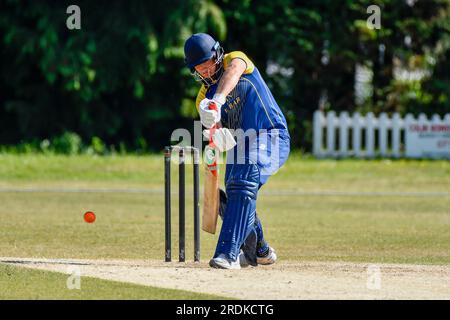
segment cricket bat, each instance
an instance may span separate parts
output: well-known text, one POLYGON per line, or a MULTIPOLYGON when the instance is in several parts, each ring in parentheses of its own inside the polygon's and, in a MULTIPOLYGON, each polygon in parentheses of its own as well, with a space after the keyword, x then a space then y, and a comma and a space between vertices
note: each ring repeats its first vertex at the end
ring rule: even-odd
MULTIPOLYGON (((204 197, 202 223, 202 230, 215 235, 216 230, 220 198, 219 197, 219 169, 217 161, 219 154, 219 152, 214 143, 212 138, 215 130, 219 128, 219 124, 215 124, 210 130, 209 144, 205 149, 205 160, 206 164, 205 168, 204 197)), ((208 107, 213 110, 217 110, 217 106, 212 102, 208 107)))

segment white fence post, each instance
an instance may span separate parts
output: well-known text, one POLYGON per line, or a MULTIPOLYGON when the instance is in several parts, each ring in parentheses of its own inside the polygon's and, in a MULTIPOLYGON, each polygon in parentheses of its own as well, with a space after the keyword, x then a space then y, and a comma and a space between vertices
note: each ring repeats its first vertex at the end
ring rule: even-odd
POLYGON ((342 112, 339 117, 339 135, 340 133, 339 140, 339 144, 340 148, 339 151, 339 155, 343 157, 348 156, 348 130, 350 122, 349 119, 348 112, 342 112))
POLYGON ((361 117, 360 115, 357 111, 353 116, 352 120, 353 130, 352 134, 353 142, 353 152, 356 157, 360 157, 362 156, 361 149, 361 117))
POLYGON ((316 157, 322 157, 324 152, 323 151, 323 134, 324 116, 322 112, 318 110, 314 112, 313 121, 313 152, 316 157))
MULTIPOLYGON (((414 124, 416 120, 412 114, 408 113, 405 117, 404 124, 405 122, 405 128, 407 131, 409 127, 414 124)), ((406 145, 405 151, 406 155, 414 153, 413 152, 411 148, 412 146, 412 144, 408 142, 409 137, 405 135, 405 147, 406 145)))
POLYGON ((380 155, 382 156, 386 156, 387 154, 387 131, 389 127, 390 122, 386 113, 382 113, 380 114, 379 125, 379 141, 380 155))
POLYGON ((424 124, 429 124, 429 121, 427 117, 424 113, 420 113, 418 119, 418 120, 422 126, 424 124))
POLYGON ((450 123, 450 114, 446 114, 443 120, 445 123, 450 123))
POLYGON ((392 125, 392 156, 396 158, 400 158, 400 132, 402 128, 403 124, 403 122, 398 113, 393 114, 392 125))
POLYGON ((331 156, 335 156, 335 129, 336 119, 335 112, 331 111, 327 113, 326 121, 327 129, 327 147, 326 154, 331 156))
POLYGON ((432 117, 431 123, 434 124, 441 124, 441 118, 438 114, 434 114, 432 117))
POLYGON ((366 156, 371 158, 375 156, 375 151, 374 153, 375 147, 375 138, 374 140, 375 135, 374 131, 378 123, 377 119, 375 119, 373 112, 369 112, 366 117, 366 156))

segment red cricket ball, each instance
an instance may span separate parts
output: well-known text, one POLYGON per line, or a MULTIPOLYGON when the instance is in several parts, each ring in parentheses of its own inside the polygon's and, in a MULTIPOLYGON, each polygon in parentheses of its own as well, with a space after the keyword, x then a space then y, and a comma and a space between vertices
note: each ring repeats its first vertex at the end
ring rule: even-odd
POLYGON ((88 211, 84 214, 84 218, 85 222, 89 223, 93 223, 96 219, 96 217, 94 213, 90 211, 88 211))

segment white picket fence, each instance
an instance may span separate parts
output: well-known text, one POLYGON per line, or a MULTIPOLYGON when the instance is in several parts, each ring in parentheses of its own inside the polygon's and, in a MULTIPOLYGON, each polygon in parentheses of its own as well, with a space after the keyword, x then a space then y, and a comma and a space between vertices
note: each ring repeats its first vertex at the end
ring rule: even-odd
POLYGON ((409 128, 409 125, 435 124, 450 123, 450 113, 443 118, 436 114, 429 121, 425 114, 420 114, 416 120, 412 114, 407 114, 404 119, 396 112, 391 118, 385 113, 381 113, 378 118, 372 113, 363 116, 359 113, 355 113, 350 116, 348 112, 342 112, 338 115, 332 110, 325 115, 322 111, 315 111, 313 121, 313 152, 316 157, 355 157, 359 158, 388 157, 397 158, 405 156, 405 128, 409 128))

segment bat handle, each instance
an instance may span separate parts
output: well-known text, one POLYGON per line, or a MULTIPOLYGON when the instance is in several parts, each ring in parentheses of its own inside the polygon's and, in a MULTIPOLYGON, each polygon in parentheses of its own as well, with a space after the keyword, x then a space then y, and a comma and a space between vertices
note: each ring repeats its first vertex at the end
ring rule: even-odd
MULTIPOLYGON (((217 123, 213 125, 210 130, 209 144, 210 146, 214 146, 213 140, 212 138, 214 134, 216 129, 219 128, 219 124, 217 123)), ((210 102, 209 106, 208 106, 210 110, 213 110, 218 111, 218 108, 215 102, 211 101, 213 102, 210 102)))
MULTIPOLYGON (((215 131, 219 126, 217 123, 213 125, 210 130, 209 145, 212 149, 216 149, 216 146, 214 145, 213 138, 215 131)), ((213 161, 215 162, 208 166, 212 174, 216 177, 217 177, 217 161, 213 161)), ((212 101, 209 105, 209 109, 212 110, 218 111, 218 109, 217 105, 213 102, 212 101)))

